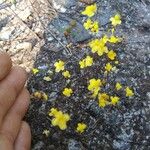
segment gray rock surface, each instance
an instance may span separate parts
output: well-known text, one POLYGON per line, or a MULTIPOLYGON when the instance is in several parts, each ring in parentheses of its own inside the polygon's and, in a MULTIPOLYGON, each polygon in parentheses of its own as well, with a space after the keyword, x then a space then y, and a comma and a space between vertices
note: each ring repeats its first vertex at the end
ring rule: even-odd
MULTIPOLYGON (((123 21, 121 26, 117 28, 117 35, 124 38, 123 42, 110 48, 116 49, 118 55, 118 59, 120 63, 117 67, 117 71, 110 74, 107 79, 108 83, 104 90, 110 94, 116 94, 121 97, 121 101, 119 105, 115 107, 107 107, 103 109, 98 107, 97 102, 90 99, 87 93, 87 80, 94 77, 103 78, 103 76, 96 66, 81 72, 77 62, 90 51, 84 48, 76 48, 76 45, 83 43, 87 43, 93 36, 89 34, 78 32, 79 29, 84 30, 82 27, 78 26, 86 18, 79 13, 85 7, 85 3, 75 2, 73 0, 68 2, 64 7, 67 11, 59 14, 57 18, 50 23, 45 32, 45 38, 46 42, 38 56, 35 65, 35 67, 46 65, 50 68, 41 71, 37 76, 31 76, 28 85, 31 92, 38 90, 42 90, 50 95, 55 92, 57 98, 54 100, 49 99, 42 114, 38 110, 43 106, 41 101, 33 100, 27 116, 27 119, 31 126, 33 135, 33 147, 40 141, 45 142, 42 149, 46 149, 53 144, 56 150, 76 150, 76 143, 83 146, 78 148, 90 150, 100 149, 101 150, 146 150, 150 149, 150 103, 149 99, 150 85, 150 8, 150 2, 145 0, 135 0, 134 2, 131 0, 124 1, 124 0, 106 0, 96 1, 99 7, 98 12, 95 18, 101 22, 103 32, 110 28, 109 18, 117 12, 119 12, 122 16, 123 21), (47 114, 51 107, 56 107, 70 114, 72 118, 66 131, 61 131, 57 128, 51 126, 50 119, 47 114), (49 84, 42 80, 49 69, 54 70, 53 66, 54 62, 59 59, 65 60, 67 69, 71 71, 73 76, 68 84, 60 74, 55 74, 52 78, 52 80, 49 84), (115 93, 113 84, 120 81, 123 85, 133 87, 135 94, 134 98, 127 99, 124 93, 115 93), (61 94, 62 89, 68 85, 72 86, 75 92, 69 100, 65 99, 61 94), (76 123, 81 121, 85 122, 89 127, 85 133, 80 135, 75 132, 76 123), (71 32, 67 38, 64 34, 65 27, 69 27, 71 20, 76 20, 77 26, 71 32), (71 48, 72 55, 66 55, 64 47, 70 43, 74 43, 71 48), (42 131, 46 128, 50 129, 50 137, 47 139, 42 135, 42 131), (75 33, 78 33, 78 36, 71 36, 75 33), (48 39, 54 39, 49 41, 48 39)), ((106 60, 103 58, 99 59, 95 57, 97 65, 102 68, 106 60)), ((101 33, 97 35, 97 37, 101 36, 101 33)))

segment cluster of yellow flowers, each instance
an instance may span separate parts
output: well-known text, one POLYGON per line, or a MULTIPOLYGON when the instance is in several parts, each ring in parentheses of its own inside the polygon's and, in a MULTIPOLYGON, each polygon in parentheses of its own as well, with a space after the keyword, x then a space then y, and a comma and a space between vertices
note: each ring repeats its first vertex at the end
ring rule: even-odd
POLYGON ((104 107, 108 105, 115 105, 119 102, 120 98, 116 96, 110 96, 106 93, 101 93, 98 95, 99 107, 104 107))
POLYGON ((86 58, 80 61, 79 62, 80 68, 82 69, 86 67, 92 66, 93 62, 93 58, 91 56, 87 56, 86 58))
MULTIPOLYGON (((67 127, 67 123, 70 119, 71 121, 71 118, 69 114, 65 113, 62 113, 64 112, 58 110, 55 108, 51 108, 50 113, 49 111, 49 116, 54 118, 51 120, 52 125, 54 126, 58 126, 61 130, 65 130, 67 127)), ((83 133, 87 127, 88 126, 84 123, 79 123, 78 122, 76 131, 80 133, 83 133)), ((47 136, 47 131, 46 131, 42 134, 46 134, 47 136)))
POLYGON ((89 30, 93 33, 98 33, 99 31, 99 25, 98 21, 93 21, 89 18, 92 17, 95 15, 95 14, 97 10, 97 5, 95 4, 93 5, 87 6, 83 12, 81 14, 85 15, 89 17, 84 23, 83 25, 86 30, 89 30))
MULTIPOLYGON (((111 35, 107 36, 106 34, 99 38, 94 39, 87 44, 90 48, 92 53, 99 55, 97 56, 102 56, 105 54, 110 62, 106 63, 104 67, 106 73, 111 71, 115 68, 113 65, 113 60, 117 65, 118 63, 117 59, 116 61, 117 55, 115 51, 116 50, 109 50, 107 46, 107 44, 115 44, 122 41, 122 39, 114 35, 114 33, 116 26, 121 24, 122 23, 120 14, 117 14, 109 19, 111 23, 113 28, 111 30, 111 35)), ((99 107, 104 107, 108 105, 113 105, 113 106, 117 105, 120 101, 120 97, 113 95, 113 96, 101 91, 103 91, 101 89, 104 84, 103 80, 93 78, 89 80, 87 89, 92 93, 92 98, 96 99, 97 97, 98 101, 99 107)), ((83 25, 85 29, 90 31, 94 33, 98 33, 99 31, 99 23, 98 21, 94 21, 90 18, 93 17, 97 11, 97 6, 98 5, 94 4, 86 7, 82 14, 87 16, 88 18, 84 23, 83 25)), ((65 130, 67 128, 67 124, 71 119, 70 115, 66 113, 64 113, 55 108, 51 108, 50 113, 49 111, 49 116, 52 117, 51 124, 54 126, 58 126, 61 130, 65 130)), ((67 70, 65 70, 65 62, 61 60, 58 60, 58 61, 54 63, 55 71, 57 73, 61 72, 62 76, 67 79, 71 77, 71 73, 67 70)), ((88 67, 91 67, 94 63, 93 57, 87 55, 85 58, 79 61, 79 65, 81 69, 88 67)), ((87 129, 87 125, 85 123, 81 122, 79 123, 78 123, 76 128, 76 132, 81 133, 82 133, 87 129)), ((42 92, 35 92, 34 91, 33 96, 40 99, 48 100, 48 96, 46 93, 42 92)), ((70 88, 64 88, 62 92, 63 95, 67 97, 71 97, 74 91, 70 88)), ((124 90, 126 94, 126 97, 132 97, 134 94, 133 90, 129 87, 125 87, 124 90)), ((119 91, 124 87, 118 81, 115 86, 115 90, 119 91)), ((34 75, 38 74, 40 69, 34 68, 33 67, 32 71, 34 75)), ((46 81, 51 81, 51 77, 50 76, 46 76, 42 79, 46 81)), ((49 134, 49 130, 44 130, 43 132, 47 137, 49 134)))
MULTIPOLYGON (((117 96, 110 96, 106 93, 99 93, 98 96, 99 107, 104 107, 108 105, 115 105, 119 103, 120 98, 117 96)), ((130 97, 134 95, 133 91, 128 87, 127 86, 125 90, 126 94, 126 97, 130 97)), ((122 89, 122 86, 118 81, 115 86, 116 90, 118 91, 122 89)))
POLYGON ((67 70, 65 70, 65 65, 64 61, 60 60, 57 62, 56 61, 54 65, 55 69, 55 72, 58 72, 63 71, 62 74, 65 78, 70 78, 71 76, 70 72, 67 70))
POLYGON ((89 30, 94 33, 98 33, 99 29, 99 23, 96 21, 93 22, 89 17, 87 20, 83 25, 86 30, 89 30))

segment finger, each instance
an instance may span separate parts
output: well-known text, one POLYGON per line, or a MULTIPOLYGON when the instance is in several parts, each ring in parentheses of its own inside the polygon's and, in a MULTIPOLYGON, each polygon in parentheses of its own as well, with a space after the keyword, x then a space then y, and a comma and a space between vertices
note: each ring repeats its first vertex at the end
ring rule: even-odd
POLYGON ((11 69, 12 65, 11 59, 10 58, 8 54, 6 53, 0 52, 0 80, 1 80, 7 76, 11 69))
POLYGON ((21 124, 22 119, 24 116, 27 110, 29 105, 29 101, 30 97, 29 96, 29 92, 25 89, 24 88, 18 97, 14 104, 8 112, 3 121, 3 123, 1 129, 1 134, 6 135, 9 141, 13 144, 18 134, 21 124))
POLYGON ((31 142, 31 133, 29 125, 25 122, 22 122, 21 128, 17 138, 15 142, 14 150, 30 150, 31 142))
POLYGON ((25 69, 23 69, 19 67, 16 67, 12 68, 12 69, 10 73, 5 79, 0 82, 0 126, 1 124, 3 119, 7 112, 13 104, 15 102, 16 98, 21 90, 23 89, 26 79, 26 74, 24 70, 25 69))

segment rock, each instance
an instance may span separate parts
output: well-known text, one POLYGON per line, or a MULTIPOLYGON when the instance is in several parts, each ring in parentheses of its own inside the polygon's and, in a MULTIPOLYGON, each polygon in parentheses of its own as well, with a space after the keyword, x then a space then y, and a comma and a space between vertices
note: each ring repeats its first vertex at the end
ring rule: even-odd
MULTIPOLYGON (((84 28, 81 22, 77 21, 78 20, 73 20, 67 16, 63 15, 59 16, 59 17, 54 19, 51 23, 49 27, 50 27, 50 30, 54 30, 54 27, 56 31, 57 30, 59 37, 65 38, 65 37, 64 33, 67 32, 68 32, 69 36, 68 34, 69 37, 68 37, 71 41, 73 43, 82 42, 91 38, 92 37, 84 28), (75 26, 70 29, 69 30, 71 22, 75 22, 75 26)), ((82 18, 81 19, 82 21, 82 18)))
POLYGON ((0 32, 2 28, 5 27, 9 20, 9 17, 5 17, 4 19, 0 20, 0 32))
POLYGON ((44 144, 42 141, 40 142, 39 142, 31 149, 34 150, 39 150, 43 148, 44 144))
POLYGON ((26 50, 31 51, 32 49, 32 44, 28 42, 24 42, 19 44, 15 47, 18 51, 23 49, 26 50))
POLYGON ((26 20, 31 14, 31 10, 29 6, 30 5, 28 5, 26 0, 21 1, 20 4, 19 2, 17 7, 14 6, 16 5, 12 5, 11 9, 16 13, 21 20, 26 21, 26 20))
POLYGON ((150 101, 150 92, 147 92, 146 96, 147 94, 148 101, 150 101))
MULTIPOLYGON (((40 106, 37 101, 33 101, 29 112, 28 121, 31 125, 33 133, 33 148, 40 141, 44 142, 45 149, 54 144, 56 149, 75 150, 79 150, 88 149, 93 150, 97 149, 112 150, 110 149, 123 150, 138 149, 140 150, 149 149, 149 141, 150 137, 149 132, 149 111, 150 107, 149 98, 149 61, 148 55, 150 48, 150 38, 148 26, 144 26, 149 22, 149 16, 150 10, 146 0, 141 1, 123 0, 100 0, 102 1, 97 0, 98 10, 97 14, 91 19, 98 19, 100 22, 102 27, 100 28, 106 30, 96 36, 101 37, 103 33, 112 27, 108 19, 118 12, 122 15, 122 24, 116 27, 116 36, 123 37, 123 41, 115 45, 108 45, 110 49, 114 49, 117 54, 118 65, 116 65, 117 71, 104 76, 104 65, 109 62, 105 55, 99 58, 98 55, 92 54, 90 49, 86 48, 88 39, 92 36, 85 33, 82 25, 86 17, 80 14, 81 9, 85 8, 85 3, 76 3, 76 0, 61 0, 59 4, 68 10, 64 13, 60 13, 57 18, 50 22, 45 33, 44 39, 46 42, 38 56, 35 65, 35 67, 43 66, 44 64, 48 64, 48 68, 44 70, 54 70, 54 63, 59 60, 63 60, 65 63, 65 69, 71 72, 70 83, 62 77, 61 73, 53 73, 51 82, 45 82, 42 77, 47 73, 42 70, 40 74, 31 78, 28 83, 29 90, 37 89, 45 92, 49 95, 49 99, 46 103, 44 109, 39 113, 40 106), (117 95, 120 99, 119 103, 115 106, 110 105, 103 108, 98 106, 98 98, 93 99, 87 88, 87 84, 90 78, 97 78, 104 79, 104 86, 101 87, 101 92, 108 93, 110 96, 117 95), (67 130, 61 131, 58 127, 54 127, 49 123, 52 119, 47 116, 49 109, 54 107, 69 114, 71 118, 67 125, 67 130), (79 67, 79 61, 87 55, 92 55, 94 62, 93 66, 82 70, 79 67), (52 133, 48 142, 40 135, 37 136, 37 132, 44 127, 51 130, 52 133), (74 91, 72 96, 68 98, 64 97, 62 93, 63 87, 71 87, 74 91), (82 122, 87 125, 87 129, 81 135, 76 132, 77 123, 82 122), (131 87, 134 92, 134 96, 130 98, 126 97, 125 89, 127 86, 131 87), (64 46, 70 44, 73 55, 69 56, 64 52, 64 46), (124 88, 118 91, 115 88, 116 82, 120 82, 124 88), (43 123, 38 123, 44 117, 41 117, 42 111, 45 116, 43 123), (73 20, 74 26, 69 30, 73 20), (79 43, 82 42, 86 46, 82 48, 82 44, 79 43), (70 32, 64 35, 65 30, 70 32), (62 50, 56 51, 59 47, 62 50), (39 120, 36 119, 38 115, 39 120), (62 4, 61 2, 66 2, 62 4)), ((58 3, 60 0, 54 0, 58 3)))
POLYGON ((82 143, 80 143, 77 141, 73 139, 70 139, 68 143, 68 150, 83 150, 81 144, 82 143))
POLYGON ((0 33, 0 40, 9 40, 11 36, 12 32, 16 29, 13 27, 4 27, 0 33))

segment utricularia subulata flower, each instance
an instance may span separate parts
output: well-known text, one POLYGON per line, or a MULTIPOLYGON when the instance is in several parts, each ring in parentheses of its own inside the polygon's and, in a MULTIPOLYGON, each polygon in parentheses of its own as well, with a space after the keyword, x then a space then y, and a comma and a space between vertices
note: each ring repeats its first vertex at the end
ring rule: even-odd
POLYGON ((70 119, 70 118, 69 114, 65 113, 61 112, 63 111, 59 111, 55 108, 52 108, 49 113, 49 116, 52 116, 53 118, 51 121, 52 125, 54 126, 58 126, 61 130, 65 130, 67 127, 67 123, 70 119))

